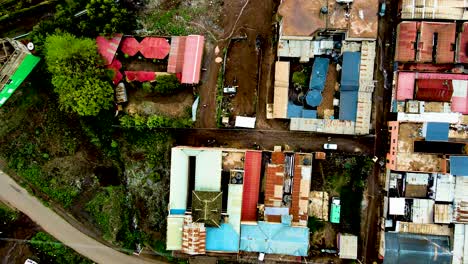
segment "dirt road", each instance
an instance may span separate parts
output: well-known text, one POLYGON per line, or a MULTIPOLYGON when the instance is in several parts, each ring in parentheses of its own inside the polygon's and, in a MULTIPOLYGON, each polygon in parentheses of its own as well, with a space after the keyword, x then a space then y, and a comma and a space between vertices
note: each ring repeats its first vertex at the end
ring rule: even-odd
POLYGON ((82 233, 60 217, 50 209, 42 204, 39 200, 31 195, 14 181, 6 174, 0 170, 0 199, 21 211, 28 216, 39 225, 47 232, 63 243, 79 253, 97 263, 163 263, 165 262, 152 261, 150 262, 137 257, 124 254, 116 250, 106 246, 87 236, 82 233))
POLYGON ((340 135, 322 134, 307 132, 283 131, 261 130, 235 129, 180 129, 173 132, 177 145, 200 146, 208 146, 208 142, 216 141, 209 146, 218 146, 238 148, 253 148, 256 143, 261 149, 272 150, 275 145, 288 146, 290 150, 300 151, 298 150, 310 152, 323 150, 323 144, 327 142, 329 136, 332 143, 338 144, 338 152, 354 153, 359 152, 365 154, 373 154, 374 150, 374 136, 352 136, 340 135))

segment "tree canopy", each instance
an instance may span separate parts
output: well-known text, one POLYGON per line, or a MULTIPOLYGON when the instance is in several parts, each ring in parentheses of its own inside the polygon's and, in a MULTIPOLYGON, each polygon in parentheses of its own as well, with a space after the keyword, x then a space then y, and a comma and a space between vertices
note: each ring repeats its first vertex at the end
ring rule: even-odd
POLYGON ((179 81, 175 75, 161 75, 156 77, 156 81, 154 89, 156 92, 164 94, 168 94, 176 92, 181 86, 179 81))
POLYGON ((106 79, 105 70, 98 67, 101 60, 94 40, 83 38, 78 38, 68 33, 60 33, 46 37, 45 50, 45 57, 48 71, 52 74, 52 83, 54 87, 54 91, 59 95, 59 102, 62 109, 75 112, 82 116, 95 116, 103 109, 108 109, 112 106, 113 96, 113 88, 106 79))
POLYGON ((87 13, 89 18, 89 21, 84 20, 80 22, 80 28, 86 31, 93 32, 108 34, 119 32, 124 32, 129 30, 133 25, 132 17, 125 8, 121 7, 120 4, 113 0, 90 0, 86 6, 87 13))

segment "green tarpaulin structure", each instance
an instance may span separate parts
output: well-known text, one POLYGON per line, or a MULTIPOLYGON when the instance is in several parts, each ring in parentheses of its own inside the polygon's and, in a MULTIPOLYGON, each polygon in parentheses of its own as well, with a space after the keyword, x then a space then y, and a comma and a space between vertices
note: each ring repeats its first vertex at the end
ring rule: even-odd
POLYGON ((203 222, 207 226, 220 227, 221 214, 222 206, 222 192, 195 191, 192 191, 192 217, 194 222, 203 222))
POLYGON ((27 77, 36 66, 41 59, 30 54, 27 54, 26 56, 4 87, 0 87, 0 108, 6 102, 27 77))

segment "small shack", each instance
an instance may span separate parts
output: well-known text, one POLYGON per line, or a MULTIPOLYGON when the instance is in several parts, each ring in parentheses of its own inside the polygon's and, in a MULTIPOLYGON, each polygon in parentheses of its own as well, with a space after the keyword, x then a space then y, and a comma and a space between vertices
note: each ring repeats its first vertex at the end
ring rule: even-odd
POLYGON ((192 216, 194 222, 203 222, 207 226, 220 227, 221 214, 222 204, 222 192, 214 192, 196 191, 192 191, 192 216))
POLYGON ((358 244, 358 240, 357 236, 354 235, 344 234, 339 233, 337 236, 338 246, 339 251, 338 253, 340 258, 343 259, 357 259, 358 244))

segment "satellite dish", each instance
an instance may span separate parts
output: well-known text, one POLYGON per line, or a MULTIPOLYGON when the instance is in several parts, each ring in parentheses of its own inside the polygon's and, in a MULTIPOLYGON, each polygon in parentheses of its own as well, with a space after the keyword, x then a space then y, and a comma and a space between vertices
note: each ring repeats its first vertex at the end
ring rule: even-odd
POLYGON ((31 42, 30 41, 27 45, 28 50, 32 51, 33 49, 34 51, 34 44, 31 42))

